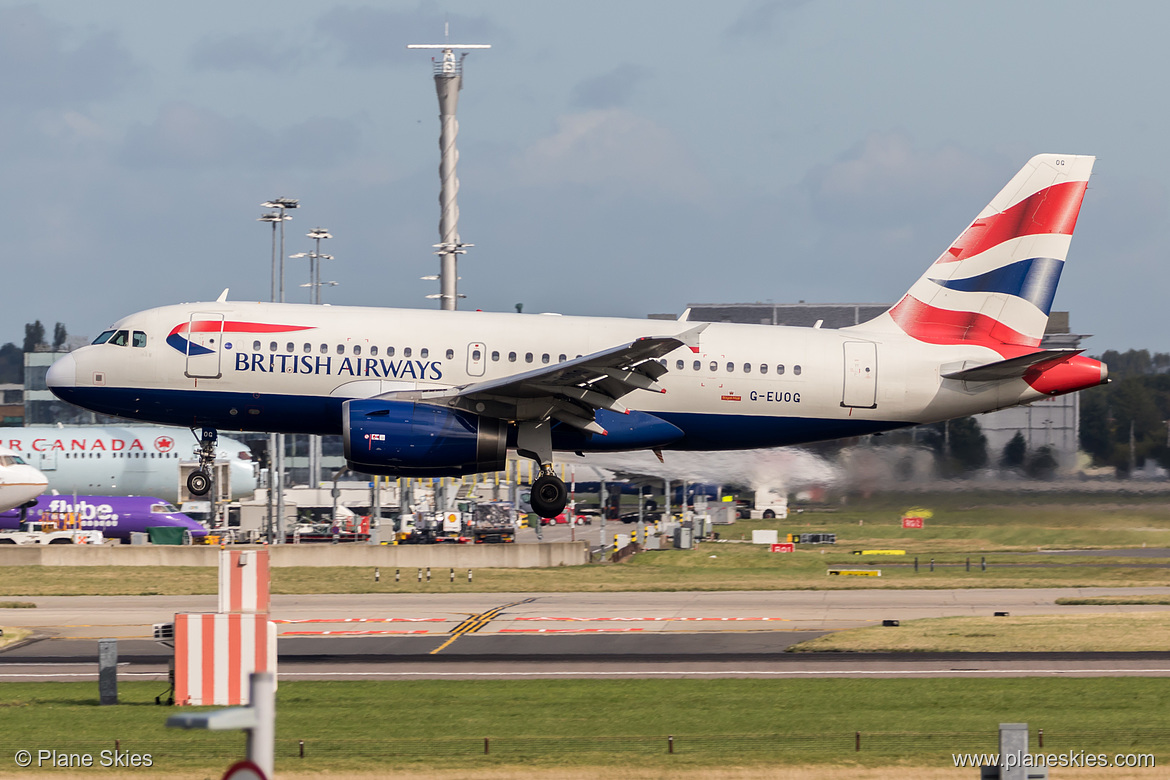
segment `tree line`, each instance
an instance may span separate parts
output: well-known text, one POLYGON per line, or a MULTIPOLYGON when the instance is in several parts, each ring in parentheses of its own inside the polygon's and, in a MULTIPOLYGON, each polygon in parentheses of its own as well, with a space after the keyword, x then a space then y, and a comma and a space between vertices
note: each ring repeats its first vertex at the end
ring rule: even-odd
POLYGON ((40 351, 63 351, 70 338, 64 323, 55 322, 51 343, 47 339, 47 330, 40 320, 25 325, 25 333, 22 345, 18 347, 15 343, 9 342, 0 346, 0 383, 13 383, 22 384, 24 380, 24 353, 40 351))

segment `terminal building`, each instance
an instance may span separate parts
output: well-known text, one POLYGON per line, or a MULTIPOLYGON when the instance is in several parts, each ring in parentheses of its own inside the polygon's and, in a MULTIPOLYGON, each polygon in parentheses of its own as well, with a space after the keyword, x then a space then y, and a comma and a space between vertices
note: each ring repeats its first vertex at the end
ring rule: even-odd
MULTIPOLYGON (((1073 393, 1041 400, 1025 406, 1018 406, 978 416, 977 420, 986 438, 989 463, 997 463, 1006 445, 1018 432, 1022 434, 1030 452, 1045 446, 1050 447, 1062 469, 1075 469, 1079 444, 1079 393, 1073 393)), ((689 304, 689 320, 697 322, 721 322, 805 327, 842 328, 867 322, 888 310, 892 304, 814 304, 792 303, 689 304)), ((1068 312, 1052 312, 1041 344, 1042 348, 1078 348, 1087 336, 1071 332, 1068 312)), ((651 319, 676 319, 677 315, 652 315, 651 319)))

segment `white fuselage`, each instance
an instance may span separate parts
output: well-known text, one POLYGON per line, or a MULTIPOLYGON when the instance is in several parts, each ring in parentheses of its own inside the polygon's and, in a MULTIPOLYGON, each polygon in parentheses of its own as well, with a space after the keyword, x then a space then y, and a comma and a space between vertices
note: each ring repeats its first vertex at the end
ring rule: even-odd
MULTIPOLYGON (((695 327, 695 322, 227 302, 165 306, 126 317, 112 329, 143 334, 140 346, 105 343, 81 348, 51 367, 49 381, 57 395, 91 408, 132 418, 177 425, 212 425, 222 429, 320 433, 340 433, 340 402, 398 390, 460 386, 529 371, 645 337, 677 335, 695 327), (220 332, 179 332, 190 322, 223 319, 220 332)), ((773 446, 868 433, 987 411, 1044 397, 1023 380, 977 383, 943 379, 942 372, 1001 359, 994 350, 974 344, 940 345, 921 343, 893 330, 825 329, 710 323, 700 334, 697 347, 681 347, 660 360, 668 370, 658 381, 665 393, 636 391, 622 400, 628 407, 667 419, 685 432, 674 448, 713 449, 773 446)))
POLYGON ((48 486, 46 476, 36 468, 26 462, 19 452, 0 446, 0 512, 16 508, 40 496, 48 486))
MULTIPOLYGON (((150 426, 31 426, 0 429, 0 443, 21 454, 24 460, 40 469, 48 481, 48 489, 63 495, 78 494, 152 496, 174 502, 179 499, 180 463, 194 460, 192 449, 196 442, 189 430, 150 426)), ((256 485, 256 478, 248 447, 233 439, 220 437, 216 458, 230 464, 232 498, 252 497, 256 485)))

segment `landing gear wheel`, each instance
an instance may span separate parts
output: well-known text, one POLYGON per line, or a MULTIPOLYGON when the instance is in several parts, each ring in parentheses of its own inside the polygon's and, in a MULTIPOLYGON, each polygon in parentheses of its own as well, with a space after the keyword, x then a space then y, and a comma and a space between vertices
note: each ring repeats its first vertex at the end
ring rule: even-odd
POLYGON ((209 491, 210 485, 210 478, 208 474, 202 471, 197 470, 190 473, 187 479, 187 485, 189 492, 193 495, 200 496, 204 495, 209 491))
POLYGON ((530 496, 530 503, 532 510, 542 518, 552 518, 563 512, 567 503, 567 492, 566 487, 562 480, 555 476, 546 474, 539 477, 532 485, 530 496))

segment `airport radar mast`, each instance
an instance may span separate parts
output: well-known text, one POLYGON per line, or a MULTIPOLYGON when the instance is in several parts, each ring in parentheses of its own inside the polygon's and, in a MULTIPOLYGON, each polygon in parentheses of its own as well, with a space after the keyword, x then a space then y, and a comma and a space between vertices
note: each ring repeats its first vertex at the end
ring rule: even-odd
POLYGON ((458 181, 456 174, 458 155, 456 144, 458 125, 456 117, 458 94, 462 87, 463 60, 468 52, 464 51, 456 58, 455 50, 488 49, 490 44, 409 44, 408 49, 437 49, 442 51, 441 59, 433 58, 434 81, 439 102, 441 126, 440 143, 441 156, 440 169, 441 190, 440 194, 441 214, 439 229, 441 243, 434 245, 440 260, 440 293, 426 296, 431 299, 439 298, 441 310, 456 310, 458 299, 466 296, 458 294, 457 256, 466 253, 466 247, 474 245, 461 243, 458 231, 459 210, 457 205, 458 181))

